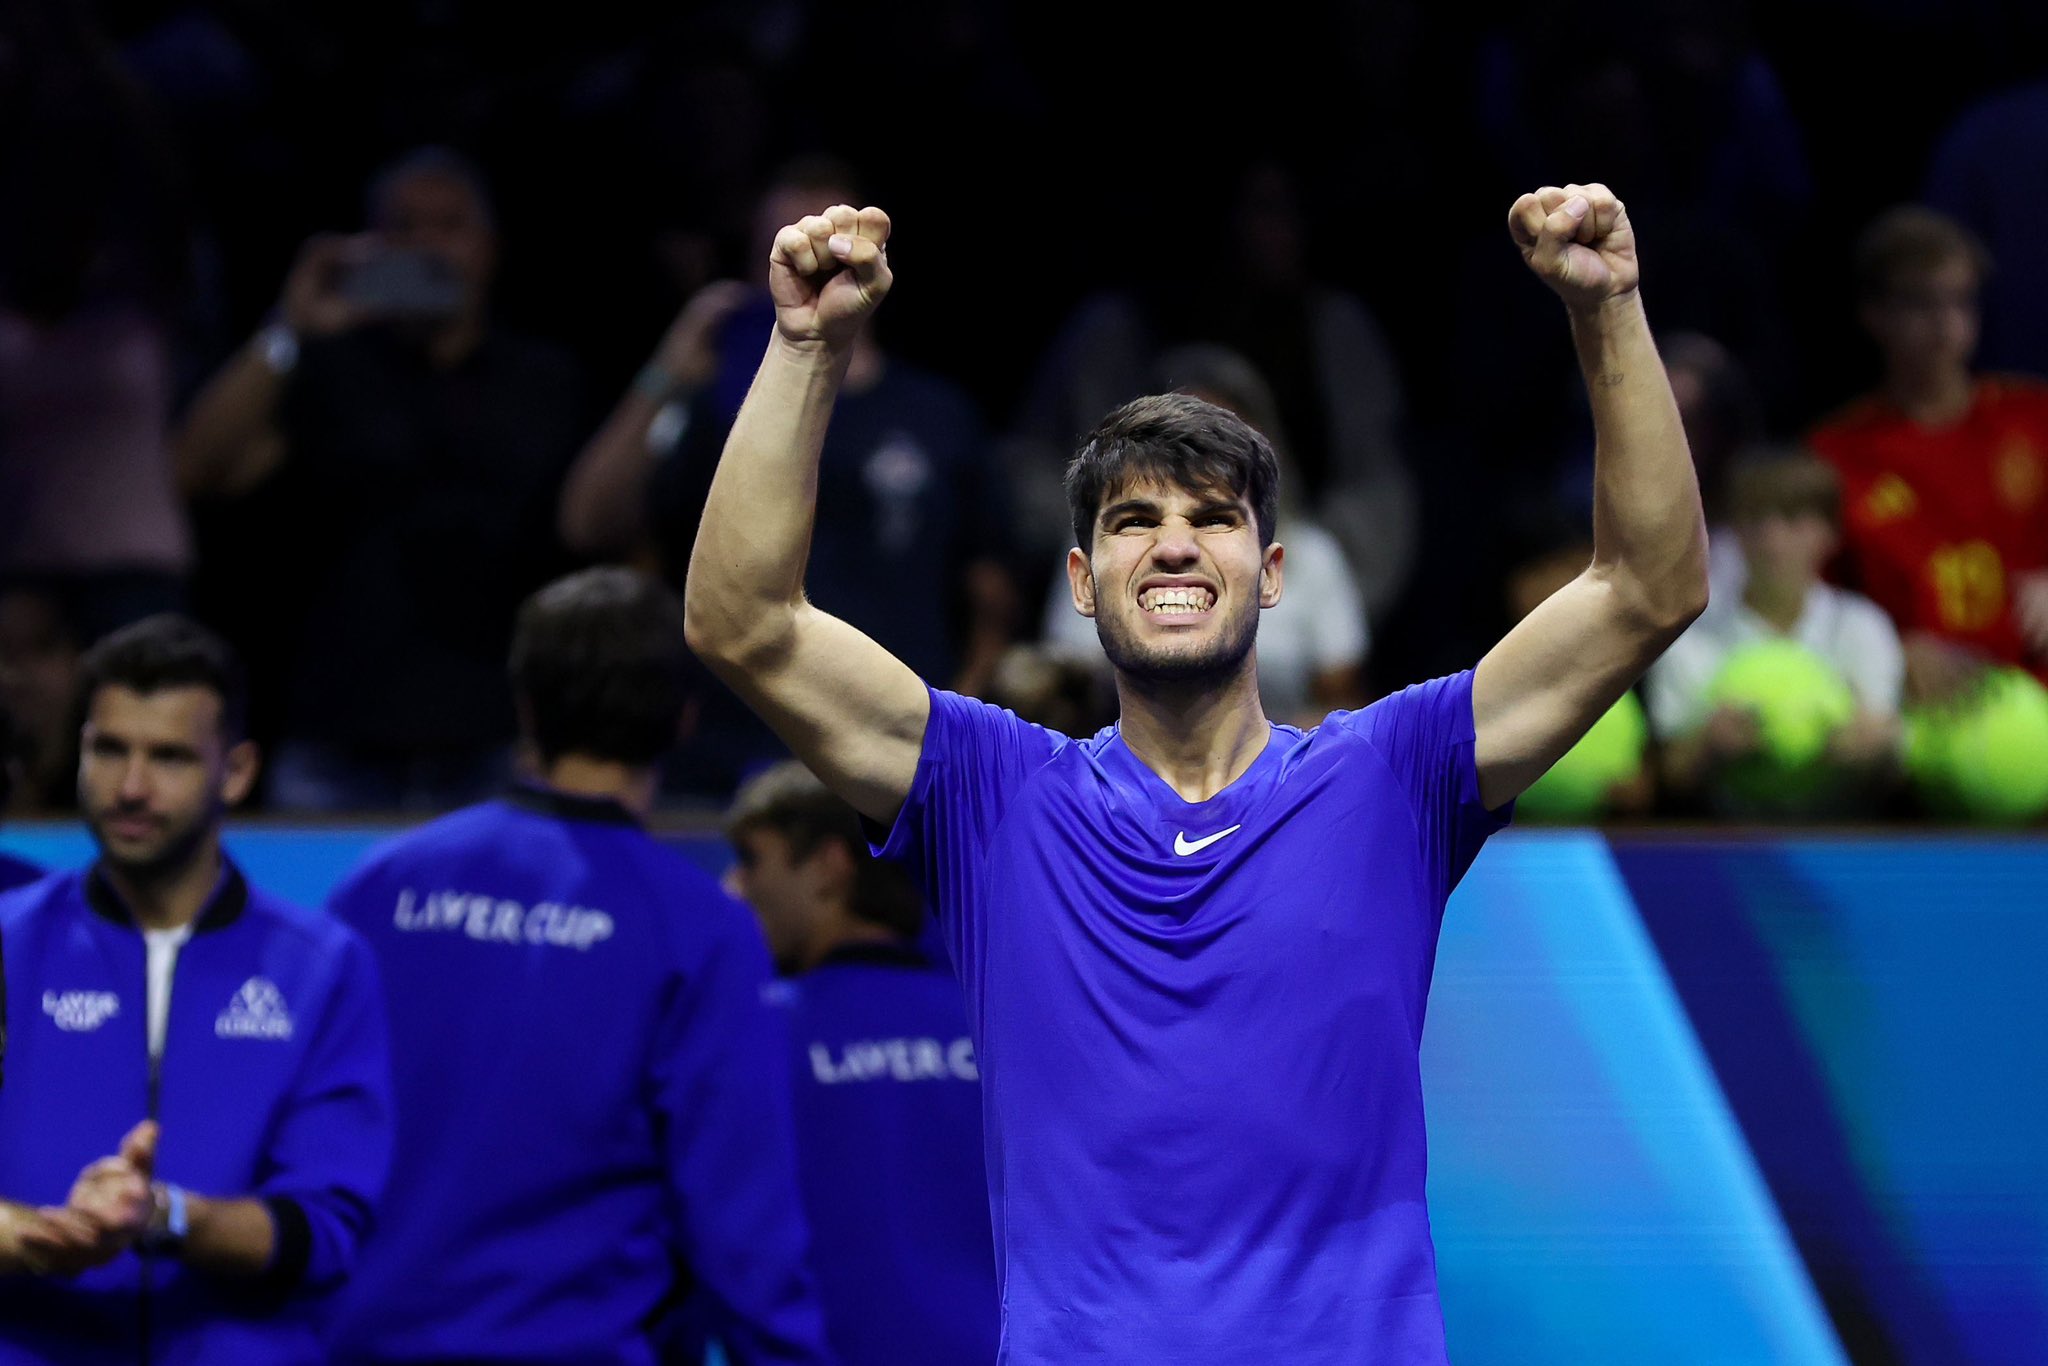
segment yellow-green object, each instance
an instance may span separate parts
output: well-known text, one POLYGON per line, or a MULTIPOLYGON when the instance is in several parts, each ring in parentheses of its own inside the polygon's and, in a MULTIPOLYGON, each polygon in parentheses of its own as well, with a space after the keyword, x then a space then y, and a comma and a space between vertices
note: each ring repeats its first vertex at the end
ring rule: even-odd
POLYGON ((1941 815, 1988 823, 2022 824, 2048 814, 2048 689, 2022 669, 1996 669, 1973 695, 1958 707, 1919 708, 1907 717, 1907 769, 1928 807, 1941 815))
POLYGON ((1729 765, 1722 777, 1730 791, 1743 799, 1775 807, 1795 805, 1824 786, 1828 775, 1824 759, 1830 737, 1855 716, 1856 702, 1847 682, 1824 658, 1790 640, 1759 640, 1732 650, 1706 690, 1709 705, 1725 705, 1749 711, 1758 722, 1761 751, 1729 765))
POLYGON ((1648 730, 1644 709, 1633 692, 1624 695, 1563 757, 1516 801, 1517 818, 1563 822, 1594 819, 1606 812, 1613 787, 1637 778, 1644 764, 1648 730))

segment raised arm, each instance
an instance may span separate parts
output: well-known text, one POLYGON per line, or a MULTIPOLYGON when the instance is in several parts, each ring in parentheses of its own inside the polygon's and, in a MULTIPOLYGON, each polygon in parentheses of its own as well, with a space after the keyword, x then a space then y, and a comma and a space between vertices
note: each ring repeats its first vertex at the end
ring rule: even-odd
POLYGON ((1596 437, 1593 559, 1589 567, 1524 618, 1479 664, 1472 688, 1481 799, 1492 809, 1520 794, 1571 747, 1705 607, 1707 594, 1706 534, 1698 487, 1679 414, 1641 305, 1633 234, 1624 207, 1604 185, 1547 187, 1518 199, 1509 216, 1510 232, 1532 270, 1565 301, 1592 408, 1596 437))
POLYGON ((734 424, 709 492, 685 587, 688 643, 839 796, 872 821, 891 822, 910 791, 929 710, 927 689, 911 670, 858 630, 812 607, 802 585, 817 498, 817 467, 829 418, 859 330, 892 283, 885 252, 890 226, 886 213, 841 205, 780 230, 770 256, 770 286, 778 317, 766 356, 734 424))
POLYGON ((302 340, 335 335, 361 325, 366 315, 340 291, 342 274, 372 250, 368 236, 318 235, 302 248, 286 280, 276 322, 266 327, 234 354, 193 400, 173 441, 173 462, 179 490, 188 497, 236 496, 256 486, 279 468, 290 454, 276 417, 302 340))
POLYGON ((735 281, 716 281, 692 296, 607 420, 579 454, 565 479, 558 514, 558 531, 565 545, 576 554, 598 557, 623 557, 637 550, 648 537, 647 495, 655 461, 663 448, 654 444, 654 426, 659 415, 670 406, 684 404, 713 380, 719 360, 715 337, 719 328, 751 296, 749 288, 735 281))

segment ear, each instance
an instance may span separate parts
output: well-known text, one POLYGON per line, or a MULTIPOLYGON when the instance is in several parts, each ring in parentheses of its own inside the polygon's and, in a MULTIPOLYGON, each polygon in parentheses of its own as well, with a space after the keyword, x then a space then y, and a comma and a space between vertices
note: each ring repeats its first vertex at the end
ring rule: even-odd
POLYGON ((854 851, 843 841, 833 837, 822 841, 804 862, 824 895, 835 903, 849 899, 857 872, 854 851))
POLYGON ((1262 609, 1276 606, 1281 599, 1283 586, 1284 547, 1276 541, 1265 549, 1260 578, 1259 603, 1262 609))
POLYGON ((1084 617, 1093 618, 1096 613, 1096 589, 1091 566, 1087 556, 1077 546, 1067 552, 1066 568, 1073 604, 1077 612, 1084 617))
POLYGON ((243 740, 231 747, 224 757, 224 775, 221 788, 221 798, 226 806, 235 807, 245 801, 253 789, 261 767, 260 749, 254 740, 243 740))

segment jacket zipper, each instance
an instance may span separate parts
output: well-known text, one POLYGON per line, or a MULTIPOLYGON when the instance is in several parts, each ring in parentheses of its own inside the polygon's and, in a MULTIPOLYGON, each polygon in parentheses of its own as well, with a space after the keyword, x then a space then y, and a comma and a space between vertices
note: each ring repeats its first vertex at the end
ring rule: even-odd
MULTIPOLYGON (((149 996, 149 960, 148 943, 145 935, 145 1046, 149 1053, 146 1118, 159 1124, 159 1142, 161 1137, 160 1112, 163 1054, 167 1052, 170 1022, 169 1010, 182 945, 172 946, 169 968, 165 975, 164 1036, 161 1048, 153 1048, 148 1036, 149 996)), ((140 1262, 140 1366, 151 1366, 153 1359, 153 1273, 155 1253, 137 1251, 140 1262)))

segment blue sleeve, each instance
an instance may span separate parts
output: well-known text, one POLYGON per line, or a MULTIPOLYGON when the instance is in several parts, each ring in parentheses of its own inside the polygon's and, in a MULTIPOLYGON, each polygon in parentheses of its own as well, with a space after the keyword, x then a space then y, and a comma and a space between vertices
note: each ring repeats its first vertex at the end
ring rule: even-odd
POLYGON ((944 690, 932 689, 930 715, 910 793, 885 838, 873 847, 876 855, 901 861, 912 871, 943 931, 957 971, 965 973, 975 957, 981 852, 1017 792, 1067 741, 1065 737, 1020 719, 1012 712, 944 690))
POLYGON ((278 1116, 255 1194, 269 1205, 277 1228, 271 1269, 265 1279, 280 1289, 332 1287, 349 1274, 380 1197, 388 1171, 393 1137, 393 1107, 387 1023, 380 985, 369 949, 353 932, 339 927, 335 969, 295 1086, 278 1116))
POLYGON ((736 924, 676 986, 663 1008, 653 1065, 659 1143, 666 1155, 683 1259, 717 1306, 718 1331, 731 1359, 740 1366, 827 1362, 822 1313, 809 1262, 809 1231, 802 1212, 795 1158, 786 1019, 764 997, 771 979, 769 956, 744 911, 728 906, 696 909, 729 910, 736 924))
POLYGON ((1402 689, 1360 711, 1332 713, 1327 723, 1360 736, 1383 760, 1408 796, 1415 819, 1420 850, 1437 906, 1441 908, 1489 836, 1506 825, 1512 817, 1512 802, 1491 813, 1481 803, 1475 756, 1475 732, 1471 696, 1473 674, 1470 670, 1402 689))

